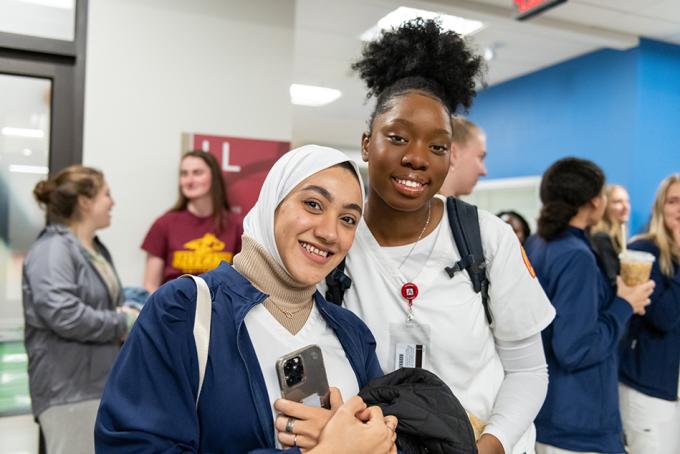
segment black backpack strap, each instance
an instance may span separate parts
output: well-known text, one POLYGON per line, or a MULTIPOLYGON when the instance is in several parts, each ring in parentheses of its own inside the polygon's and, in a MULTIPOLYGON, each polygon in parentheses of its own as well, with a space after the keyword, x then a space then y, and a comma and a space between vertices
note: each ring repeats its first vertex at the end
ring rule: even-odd
POLYGON ((351 287, 352 281, 344 272, 345 268, 345 259, 343 259, 333 271, 328 275, 326 277, 327 290, 325 296, 326 300, 341 307, 345 291, 351 287))
POLYGON ((476 293, 481 293, 483 306, 488 323, 492 324, 492 318, 489 306, 489 297, 488 292, 489 282, 486 273, 486 265, 483 252, 477 207, 462 201, 454 197, 447 197, 446 207, 453 238, 462 258, 452 266, 444 268, 451 278, 460 270, 466 270, 472 282, 473 288, 476 293))

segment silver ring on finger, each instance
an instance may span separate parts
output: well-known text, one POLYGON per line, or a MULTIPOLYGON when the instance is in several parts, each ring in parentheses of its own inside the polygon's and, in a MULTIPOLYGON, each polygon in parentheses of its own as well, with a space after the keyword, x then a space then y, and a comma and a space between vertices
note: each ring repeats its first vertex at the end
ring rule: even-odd
POLYGON ((285 432, 288 433, 293 433, 294 425, 296 421, 296 419, 292 417, 289 417, 286 423, 285 428, 285 432))
POLYGON ((297 447, 297 436, 299 435, 295 434, 294 433, 293 443, 293 447, 297 447))

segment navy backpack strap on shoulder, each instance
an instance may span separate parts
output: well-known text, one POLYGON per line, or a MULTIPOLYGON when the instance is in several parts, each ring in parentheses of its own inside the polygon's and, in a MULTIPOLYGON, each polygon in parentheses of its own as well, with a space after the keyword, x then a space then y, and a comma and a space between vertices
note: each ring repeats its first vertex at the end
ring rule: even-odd
POLYGON ((341 307, 345 291, 351 287, 352 281, 344 272, 345 266, 345 259, 343 259, 333 271, 328 275, 326 277, 327 290, 325 296, 326 300, 341 307))
POLYGON ((489 282, 486 273, 486 265, 483 252, 477 207, 462 201, 454 197, 447 197, 446 207, 453 238, 462 258, 452 266, 444 268, 451 278, 459 271, 466 270, 472 282, 473 288, 476 293, 481 293, 483 306, 488 323, 492 324, 492 318, 489 306, 489 299, 488 290, 489 282))

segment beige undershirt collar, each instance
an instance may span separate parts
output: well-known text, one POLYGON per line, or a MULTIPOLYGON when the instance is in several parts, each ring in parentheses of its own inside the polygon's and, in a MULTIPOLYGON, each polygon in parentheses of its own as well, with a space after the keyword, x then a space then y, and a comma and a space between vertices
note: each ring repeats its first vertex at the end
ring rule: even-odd
POLYGON ((268 310, 277 321, 293 335, 300 331, 305 324, 311 312, 314 300, 313 296, 316 290, 316 286, 306 286, 295 281, 274 259, 260 244, 250 237, 243 235, 242 240, 242 250, 233 258, 233 268, 250 281, 252 285, 262 292, 270 295, 263 302, 264 307, 268 310))

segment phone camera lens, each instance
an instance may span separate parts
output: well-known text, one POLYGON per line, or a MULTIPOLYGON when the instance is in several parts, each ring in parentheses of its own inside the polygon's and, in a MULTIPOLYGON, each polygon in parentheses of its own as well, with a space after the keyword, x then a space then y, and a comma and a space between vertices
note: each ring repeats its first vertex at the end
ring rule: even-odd
POLYGON ((301 382, 303 378, 304 374, 304 368, 302 362, 301 356, 297 356, 287 360, 284 364, 284 373, 287 386, 291 387, 301 382))

